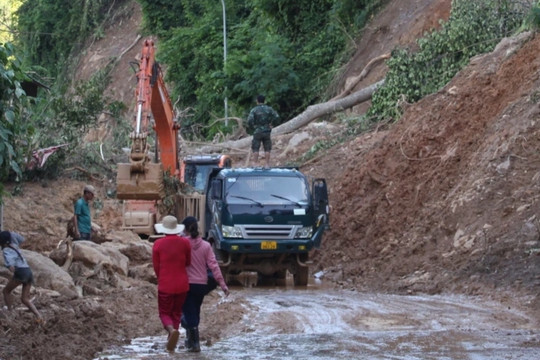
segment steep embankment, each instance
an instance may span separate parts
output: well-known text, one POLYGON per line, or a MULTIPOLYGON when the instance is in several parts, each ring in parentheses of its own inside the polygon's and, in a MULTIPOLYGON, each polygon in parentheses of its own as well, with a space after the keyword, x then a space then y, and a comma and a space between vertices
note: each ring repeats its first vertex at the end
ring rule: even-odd
MULTIPOLYGON (((539 57, 540 37, 525 33, 516 38, 503 40, 493 53, 472 59, 469 66, 458 74, 445 88, 413 105, 404 104, 404 117, 370 146, 363 139, 373 142, 373 133, 347 144, 347 167, 332 185, 333 220, 332 229, 317 256, 320 268, 328 270, 335 279, 378 290, 399 291, 489 293, 496 288, 504 288, 537 295, 540 269, 539 243, 540 157, 539 57)), ((317 166, 325 167, 323 158, 317 166)))

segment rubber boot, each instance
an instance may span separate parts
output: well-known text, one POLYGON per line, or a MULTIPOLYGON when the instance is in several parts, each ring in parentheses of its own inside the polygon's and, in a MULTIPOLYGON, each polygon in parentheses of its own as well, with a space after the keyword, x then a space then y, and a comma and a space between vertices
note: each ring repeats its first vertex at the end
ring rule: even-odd
POLYGON ((192 337, 192 342, 193 346, 187 350, 190 352, 199 352, 202 350, 200 349, 199 332, 198 327, 196 327, 190 329, 192 337))
POLYGON ((193 333, 192 329, 186 329, 186 339, 184 343, 185 347, 188 351, 192 351, 193 347, 194 347, 193 338, 193 333))
POLYGON ((186 333, 186 338, 184 342, 184 345, 187 350, 193 346, 192 341, 192 335, 190 329, 189 330, 187 324, 183 315, 182 314, 181 320, 181 324, 180 322, 181 327, 185 329, 186 333))

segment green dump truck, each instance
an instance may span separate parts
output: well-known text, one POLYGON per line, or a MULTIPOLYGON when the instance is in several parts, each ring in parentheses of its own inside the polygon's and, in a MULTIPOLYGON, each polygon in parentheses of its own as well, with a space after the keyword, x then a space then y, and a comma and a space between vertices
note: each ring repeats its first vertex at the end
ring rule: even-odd
POLYGON ((329 207, 326 181, 322 179, 314 179, 310 185, 307 177, 296 168, 230 168, 226 169, 213 169, 207 180, 205 205, 204 224, 206 238, 212 245, 224 274, 237 274, 244 271, 255 272, 264 277, 271 277, 284 282, 288 271, 292 274, 295 286, 305 286, 308 282, 310 250, 320 247, 324 231, 329 228, 329 207))

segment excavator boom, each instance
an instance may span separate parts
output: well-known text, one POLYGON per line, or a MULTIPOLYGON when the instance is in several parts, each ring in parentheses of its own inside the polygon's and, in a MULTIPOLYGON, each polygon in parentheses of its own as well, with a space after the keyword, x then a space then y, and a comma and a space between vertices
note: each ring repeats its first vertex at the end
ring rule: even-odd
POLYGON ((133 130, 130 135, 131 147, 128 163, 118 164, 117 177, 117 198, 123 201, 123 227, 144 236, 153 236, 155 223, 158 216, 158 201, 165 198, 164 183, 164 173, 168 173, 196 190, 194 192, 177 194, 174 201, 175 215, 180 219, 186 216, 196 216, 204 226, 205 187, 209 170, 213 167, 231 167, 231 158, 226 155, 204 155, 187 157, 180 162, 178 139, 179 125, 165 84, 160 66, 155 60, 154 44, 152 40, 145 40, 138 65, 137 82, 135 93, 136 104, 134 113, 133 130), (156 135, 156 156, 153 162, 149 155, 149 131, 153 128, 156 135))
POLYGON ((117 198, 131 200, 158 200, 164 198, 163 171, 167 171, 172 175, 179 176, 179 162, 177 137, 179 128, 171 101, 163 79, 161 68, 155 60, 154 41, 147 39, 144 43, 137 73, 136 102, 133 131, 130 135, 131 143, 129 163, 118 164, 117 181, 117 198), (152 116, 154 120, 154 129, 156 134, 157 148, 160 162, 152 162, 148 154, 148 142, 149 128, 152 116))

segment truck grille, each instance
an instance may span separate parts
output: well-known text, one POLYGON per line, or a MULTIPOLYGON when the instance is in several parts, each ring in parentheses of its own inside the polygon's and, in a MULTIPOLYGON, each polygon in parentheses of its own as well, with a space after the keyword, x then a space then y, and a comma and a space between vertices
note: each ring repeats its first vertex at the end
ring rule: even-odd
POLYGON ((259 238, 270 239, 293 239, 297 229, 300 225, 240 225, 243 235, 244 239, 255 239, 259 238))

